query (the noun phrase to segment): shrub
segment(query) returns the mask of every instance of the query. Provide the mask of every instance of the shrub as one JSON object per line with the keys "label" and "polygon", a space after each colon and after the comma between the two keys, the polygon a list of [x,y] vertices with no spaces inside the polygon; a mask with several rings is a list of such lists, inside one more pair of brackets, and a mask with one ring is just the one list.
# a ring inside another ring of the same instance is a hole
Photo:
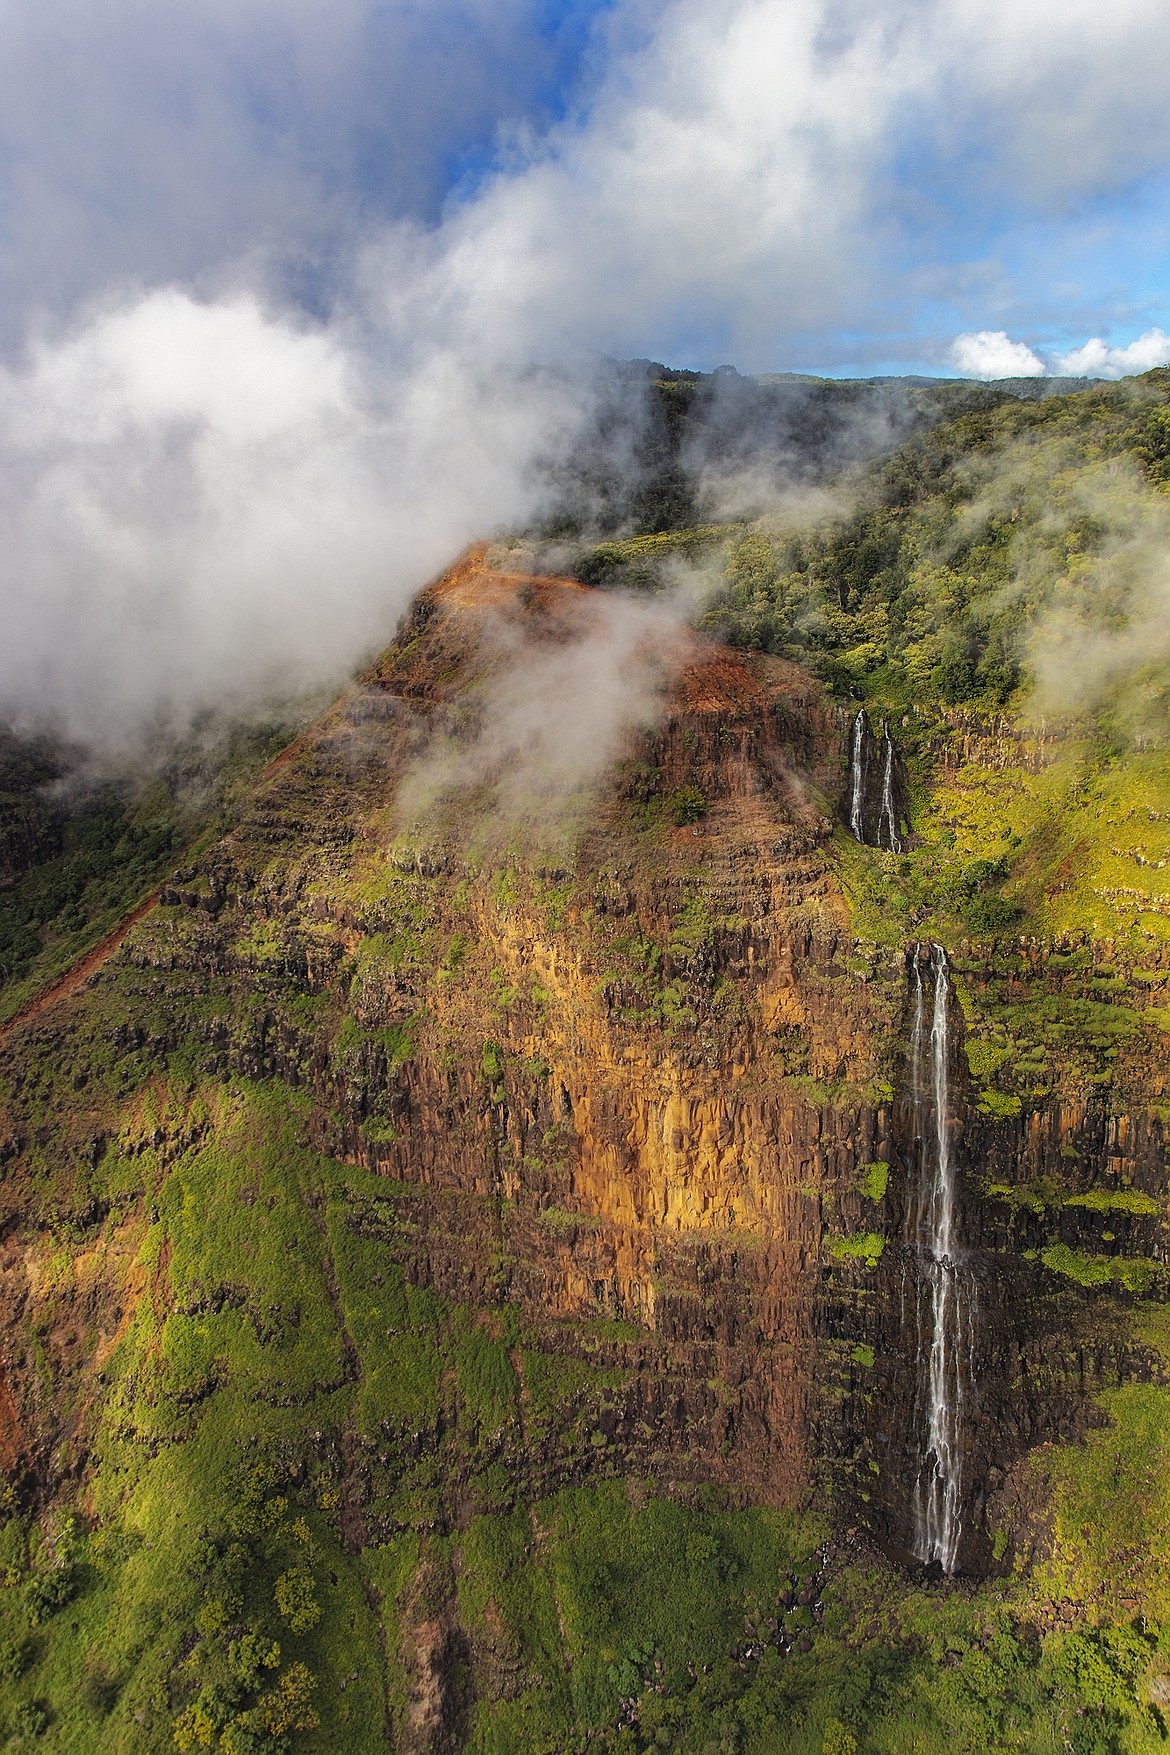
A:
{"label": "shrub", "polygon": [[692,824],[706,815],[708,810],[707,800],[699,787],[691,785],[680,788],[675,792],[671,801],[675,823],[680,826]]}
{"label": "shrub", "polygon": [[994,1075],[1009,1057],[1010,1050],[996,1043],[968,1036],[965,1046],[967,1060],[972,1076],[978,1080]]}
{"label": "shrub", "polygon": [[1142,459],[1149,479],[1156,484],[1170,483],[1170,408],[1164,405],[1154,409],[1148,417],[1141,441],[1136,448],[1138,456]]}
{"label": "shrub", "polygon": [[1111,1275],[1108,1263],[1084,1256],[1074,1251],[1067,1244],[1059,1243],[1042,1251],[1041,1259],[1046,1267],[1074,1281],[1084,1287],[1094,1287],[1109,1283]]}
{"label": "shrub", "polygon": [[321,1609],[315,1598],[315,1580],[312,1572],[305,1567],[292,1567],[281,1574],[274,1587],[274,1598],[279,1613],[288,1623],[292,1631],[297,1634],[306,1632],[314,1626],[321,1617]]}
{"label": "shrub", "polygon": [[[239,1714],[225,1727],[220,1740],[219,1749],[224,1755],[271,1755],[273,1740],[268,1731],[260,1709],[255,1708]],[[280,1743],[276,1746],[283,1749],[287,1744]]]}
{"label": "shrub", "polygon": [[116,1704],[120,1691],[119,1679],[106,1669],[100,1659],[88,1661],[80,1689],[81,1696],[89,1707],[100,1716],[107,1716]]}
{"label": "shrub", "polygon": [[190,1751],[202,1748],[210,1748],[215,1731],[215,1725],[200,1705],[191,1705],[173,1723],[173,1739],[179,1750],[185,1755]]}
{"label": "shrub", "polygon": [[977,895],[964,908],[964,918],[969,929],[975,934],[992,934],[1004,932],[1017,924],[1022,917],[1023,911],[1019,905],[999,895]]}
{"label": "shrub", "polygon": [[957,881],[957,887],[960,894],[972,897],[1004,881],[1008,874],[1007,860],[1001,859],[978,859],[964,866]]}
{"label": "shrub", "polygon": [[1019,1116],[1022,1111],[1022,1102],[1018,1095],[988,1089],[981,1092],[978,1105],[980,1111],[997,1119],[1011,1119]]}
{"label": "shrub", "polygon": [[880,1234],[865,1232],[838,1239],[833,1242],[831,1252],[835,1260],[864,1260],[867,1266],[873,1267],[883,1254],[885,1240]]}
{"label": "shrub", "polygon": [[51,1723],[51,1715],[46,1702],[40,1699],[33,1699],[20,1704],[13,1714],[11,1722],[12,1729],[17,1737],[40,1737]]}
{"label": "shrub", "polygon": [[302,1662],[292,1664],[280,1679],[278,1686],[261,1700],[260,1709],[264,1725],[271,1737],[280,1737],[294,1731],[315,1729],[319,1724],[319,1718],[310,1701],[317,1686],[316,1679]]}
{"label": "shrub", "polygon": [[25,1674],[31,1665],[34,1653],[32,1643],[28,1638],[17,1638],[9,1640],[0,1649],[0,1679],[7,1681],[15,1681]]}
{"label": "shrub", "polygon": [[880,1160],[867,1165],[859,1174],[859,1183],[862,1194],[870,1200],[879,1201],[884,1198],[888,1188],[889,1166]]}
{"label": "shrub", "polygon": [[261,1670],[265,1668],[276,1669],[280,1662],[280,1645],[274,1641],[267,1641],[252,1630],[236,1640],[229,1646],[229,1660],[235,1674],[246,1687],[254,1689],[260,1678]]}
{"label": "shrub", "polygon": [[78,1583],[75,1567],[65,1566],[35,1576],[29,1581],[26,1591],[26,1600],[28,1616],[31,1625],[36,1626],[48,1620],[77,1595]]}

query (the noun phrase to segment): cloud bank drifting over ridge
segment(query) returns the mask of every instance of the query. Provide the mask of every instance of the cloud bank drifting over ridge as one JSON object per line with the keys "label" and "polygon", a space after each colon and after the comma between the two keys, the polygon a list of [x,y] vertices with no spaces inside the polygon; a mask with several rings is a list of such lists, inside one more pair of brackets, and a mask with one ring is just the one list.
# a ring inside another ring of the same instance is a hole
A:
{"label": "cloud bank drifting over ridge", "polygon": [[[913,346],[931,369],[930,312],[986,318],[965,340],[1001,344],[1027,289],[1011,287],[1001,244],[1030,225],[1078,224],[1119,192],[1163,173],[1170,133],[1162,86],[1170,19],[1161,0],[1119,0],[1106,18],[1089,0],[783,0],[628,0],[552,10],[538,0],[392,0],[392,4],[179,0],[162,15],[139,0],[52,0],[36,11],[0,1],[0,191],[10,215],[0,328],[8,343],[0,433],[0,610],[10,634],[0,655],[0,705],[28,716],[45,709],[89,733],[342,666],[387,635],[411,592],[468,537],[531,512],[534,457],[561,441],[588,398],[585,361],[599,351],[768,368]],[[1130,351],[1099,341],[1059,354],[1067,333],[1053,304],[1029,318],[1066,370],[1125,370]],[[522,370],[535,360],[567,367],[561,378]]]}
{"label": "cloud bank drifting over ridge", "polygon": [[1010,339],[1005,331],[981,331],[958,335],[950,348],[950,362],[962,376],[986,379],[1047,376],[1116,379],[1170,364],[1170,336],[1155,326],[1126,346],[1112,346],[1097,336],[1068,352],[1053,352],[1047,359],[1026,344]]}

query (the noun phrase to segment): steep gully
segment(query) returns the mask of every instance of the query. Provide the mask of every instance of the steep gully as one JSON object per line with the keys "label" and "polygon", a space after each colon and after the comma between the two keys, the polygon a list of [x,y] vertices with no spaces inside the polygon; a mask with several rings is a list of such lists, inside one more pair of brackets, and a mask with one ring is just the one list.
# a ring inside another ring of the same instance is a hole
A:
{"label": "steep gully", "polygon": [[[905,1300],[912,1300],[917,1379],[914,1406],[916,1470],[912,1499],[912,1551],[917,1559],[950,1575],[958,1565],[963,1507],[963,1423],[965,1379],[974,1367],[975,1280],[958,1259],[955,1167],[950,1134],[948,1058],[951,993],[947,958],[941,945],[918,943],[908,952],[911,1016],[908,1070],[916,1162],[916,1197],[906,1216],[907,1269],[902,1281],[902,1330],[907,1331]],[[883,724],[876,817],[871,805],[877,743],[864,709],[857,713],[851,736],[848,784],[849,826],[856,839],[878,845],[901,853],[901,803],[896,790],[896,752],[888,724]]]}
{"label": "steep gully", "polygon": [[848,821],[851,832],[858,841],[898,853],[903,851],[904,808],[896,748],[888,723],[884,722],[880,739],[875,734],[865,711],[861,708],[855,719],[850,739],[848,791]]}

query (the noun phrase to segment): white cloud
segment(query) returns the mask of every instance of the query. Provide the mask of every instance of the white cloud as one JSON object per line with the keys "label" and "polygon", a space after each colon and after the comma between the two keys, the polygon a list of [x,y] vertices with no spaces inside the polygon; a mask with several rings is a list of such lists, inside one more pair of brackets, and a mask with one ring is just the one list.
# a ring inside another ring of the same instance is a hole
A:
{"label": "white cloud", "polygon": [[274,317],[249,295],[208,305],[167,289],[95,318],[0,377],[0,702],[32,722],[46,713],[73,734],[115,744],[161,715],[179,718],[208,703],[245,703],[260,690],[306,686],[336,674],[388,635],[413,592],[470,539],[533,506],[528,463],[567,423],[563,386],[540,374],[506,381],[434,351],[408,374],[385,378],[343,336]]}
{"label": "white cloud", "polygon": [[951,346],[951,362],[962,375],[984,379],[1039,376],[1045,374],[1045,365],[1038,355],[1025,344],[1011,340],[1005,331],[979,331],[958,335]]}
{"label": "white cloud", "polygon": [[[0,190],[9,254],[0,282],[0,336],[39,335],[22,359],[10,345],[0,442],[0,706],[68,713],[77,727],[249,690],[283,669],[298,680],[345,663],[387,635],[407,594],[467,539],[532,507],[531,463],[580,413],[546,376],[516,377],[523,363],[606,353],[729,358],[748,370],[798,362],[842,331],[901,326],[936,224],[972,190],[1009,192],[1016,210],[1048,214],[1165,162],[1170,140],[1161,76],[1170,48],[1170,10],[1158,0],[954,0],[614,0],[591,71],[591,92],[550,129],[516,127],[495,171],[440,216],[434,198],[447,157],[514,120],[489,75],[531,111],[541,77],[527,50],[538,0],[337,0],[173,0],[164,13],[141,0],[0,1]],[[960,336],[955,363],[982,376],[1038,374],[1044,362],[1002,331]],[[328,317],[313,325],[289,305],[291,285]],[[923,163],[910,213],[906,163]]]}
{"label": "white cloud", "polygon": [[[953,208],[991,200],[1046,216],[1138,169],[1160,165],[1170,148],[1170,115],[1147,57],[1170,54],[1170,13],[1159,0],[1121,0],[1106,29],[1095,7],[1079,3],[1058,10],[1054,0],[844,0],[667,0],[641,7],[628,0],[617,12],[651,19],[645,41],[612,66],[589,109],[556,129],[445,224],[430,274],[403,305],[398,284],[391,301],[410,329],[457,315],[477,343],[547,353],[591,345],[613,353],[733,358],[742,369],[760,370],[825,355],[840,329],[893,327],[943,208],[909,187],[906,163],[920,159]],[[970,269],[935,268],[930,297],[954,295]],[[395,239],[384,260],[397,265],[402,241]]]}
{"label": "white cloud", "polygon": [[1166,164],[1170,118],[1159,75],[1170,49],[1170,11],[1150,0],[914,0],[619,0],[599,11],[604,37],[588,65],[593,86],[564,122],[542,132],[540,91],[556,58],[540,0],[346,0],[172,0],[164,11],[138,0],[46,0],[36,7],[0,0],[0,196],[7,244],[0,265],[0,334],[12,335],[30,302],[61,310],[113,284],[181,281],[208,294],[244,260],[263,282],[326,304],[375,230],[404,218],[432,227],[449,164],[474,147],[482,164],[498,127],[513,132],[505,170],[430,238],[442,263],[467,283],[438,302],[478,307],[486,334],[499,316],[519,330],[518,346],[598,345],[609,351],[734,356],[742,368],[771,369],[844,327],[888,324],[941,214],[990,197],[1050,213]]}
{"label": "white cloud", "polygon": [[1011,340],[1005,331],[979,331],[956,336],[950,350],[950,362],[963,375],[986,379],[1046,375],[1116,379],[1170,363],[1170,338],[1159,328],[1152,328],[1126,346],[1113,345],[1095,337],[1079,347],[1053,356],[1047,361],[1025,344]]}
{"label": "white cloud", "polygon": [[1152,328],[1127,346],[1110,345],[1100,338],[1092,338],[1081,347],[1055,357],[1054,370],[1060,376],[1086,376],[1111,379],[1144,372],[1170,363],[1170,338],[1159,328]]}

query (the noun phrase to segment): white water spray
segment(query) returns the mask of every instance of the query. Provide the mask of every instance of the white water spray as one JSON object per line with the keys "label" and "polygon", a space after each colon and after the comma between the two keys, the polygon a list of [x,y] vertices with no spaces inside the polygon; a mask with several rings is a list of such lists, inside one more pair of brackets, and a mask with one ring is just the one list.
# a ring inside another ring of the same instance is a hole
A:
{"label": "white water spray", "polygon": [[921,1266],[917,1319],[924,1448],[915,1493],[914,1553],[926,1563],[937,1562],[947,1574],[955,1570],[961,1533],[963,1361],[971,1346],[972,1290],[967,1273],[955,1260],[955,1181],[948,1122],[948,965],[942,946],[916,947],[912,965],[915,989],[911,1053],[912,1091],[917,1121],[920,1184],[915,1238]]}
{"label": "white water spray", "polygon": [[897,813],[894,794],[894,746],[887,722],[884,729],[885,756],[883,774],[882,791],[877,840],[881,844],[883,827],[885,828],[889,850],[900,854],[903,849],[897,830]]}
{"label": "white water spray", "polygon": [[851,792],[850,799],[850,829],[857,841],[864,842],[864,808],[865,756],[867,724],[865,710],[861,709],[858,713],[854,725],[851,742],[850,759]]}

